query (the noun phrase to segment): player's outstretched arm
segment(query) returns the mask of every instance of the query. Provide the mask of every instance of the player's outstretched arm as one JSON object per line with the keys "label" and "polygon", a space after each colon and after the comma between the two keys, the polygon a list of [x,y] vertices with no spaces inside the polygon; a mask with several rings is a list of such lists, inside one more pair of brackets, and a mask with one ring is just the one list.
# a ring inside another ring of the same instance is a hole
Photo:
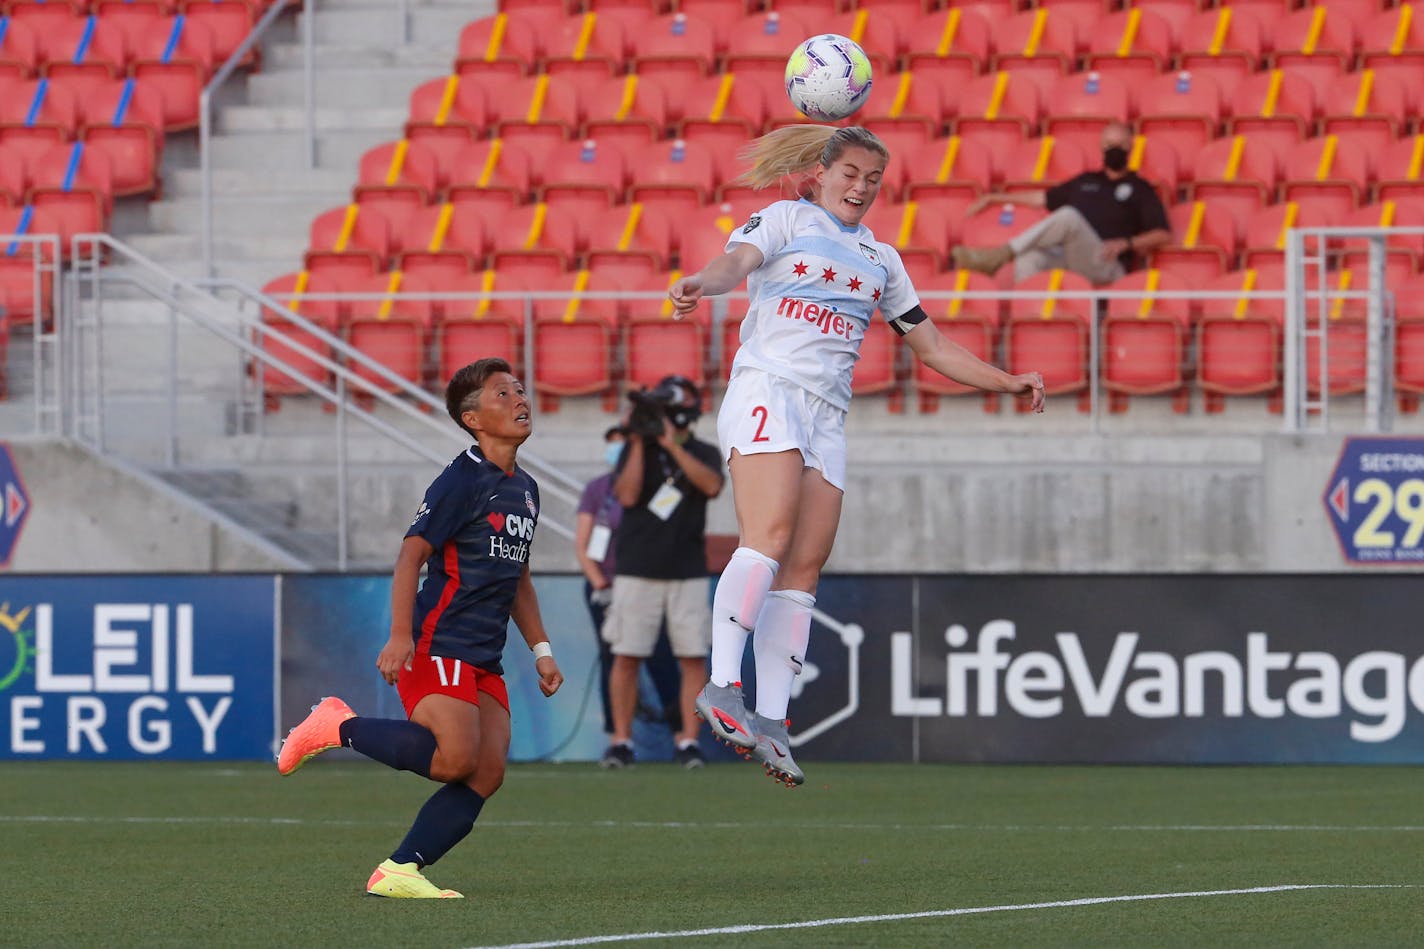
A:
{"label": "player's outstretched arm", "polygon": [[[541,692],[547,697],[553,695],[563,683],[563,677],[554,658],[550,652],[549,640],[543,625],[536,594],[527,563],[519,580],[510,615],[531,651],[536,653],[536,670],[539,676]],[[537,654],[542,651],[546,654],[541,656]]]}
{"label": "player's outstretched arm", "polygon": [[669,291],[669,298],[678,314],[685,314],[694,309],[702,297],[724,293],[736,287],[752,272],[762,265],[764,258],[762,252],[752,244],[739,243],[731,250],[704,266],[700,271],[681,278],[673,284]]}
{"label": "player's outstretched arm", "polygon": [[377,657],[377,668],[387,684],[395,685],[402,670],[410,670],[414,649],[412,628],[416,593],[421,567],[435,550],[422,536],[410,536],[403,540],[393,572],[391,597],[392,615],[389,638]]}
{"label": "player's outstretched arm", "polygon": [[984,390],[1030,396],[1032,411],[1043,412],[1045,395],[1042,375],[1036,371],[1014,375],[985,362],[963,347],[942,335],[930,320],[924,320],[912,328],[903,338],[924,364],[949,379]]}

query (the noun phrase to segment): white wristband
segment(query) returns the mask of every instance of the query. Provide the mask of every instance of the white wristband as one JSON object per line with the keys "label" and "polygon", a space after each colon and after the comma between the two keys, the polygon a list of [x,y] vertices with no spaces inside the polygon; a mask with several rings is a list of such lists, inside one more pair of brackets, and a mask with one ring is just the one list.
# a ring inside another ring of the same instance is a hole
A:
{"label": "white wristband", "polygon": [[534,644],[531,648],[533,654],[536,660],[547,657],[552,657],[553,651],[550,643],[546,640]]}

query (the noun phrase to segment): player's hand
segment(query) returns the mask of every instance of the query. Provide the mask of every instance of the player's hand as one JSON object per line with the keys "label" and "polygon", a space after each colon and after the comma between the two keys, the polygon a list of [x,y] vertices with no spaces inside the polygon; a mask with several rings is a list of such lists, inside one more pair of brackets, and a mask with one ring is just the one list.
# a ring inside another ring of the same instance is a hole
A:
{"label": "player's hand", "polygon": [[539,676],[539,686],[544,696],[548,697],[553,695],[560,687],[564,680],[555,660],[552,656],[545,656],[536,660],[536,670]]}
{"label": "player's hand", "polygon": [[702,284],[699,275],[693,274],[681,278],[674,283],[669,290],[668,296],[679,316],[689,313],[696,307],[702,296]]}
{"label": "player's hand", "polygon": [[402,670],[410,671],[414,652],[413,640],[406,638],[398,639],[392,636],[379,652],[376,663],[382,677],[389,685],[395,685]]}
{"label": "player's hand", "polygon": [[1039,372],[1029,372],[1014,376],[1015,380],[1020,386],[1018,394],[1028,394],[1031,399],[1031,410],[1036,413],[1043,413],[1045,404],[1045,395],[1044,382],[1042,376]]}
{"label": "player's hand", "polygon": [[663,429],[662,434],[658,436],[657,443],[665,450],[671,452],[675,445],[677,444],[676,439],[677,432],[670,419],[664,416],[663,421]]}

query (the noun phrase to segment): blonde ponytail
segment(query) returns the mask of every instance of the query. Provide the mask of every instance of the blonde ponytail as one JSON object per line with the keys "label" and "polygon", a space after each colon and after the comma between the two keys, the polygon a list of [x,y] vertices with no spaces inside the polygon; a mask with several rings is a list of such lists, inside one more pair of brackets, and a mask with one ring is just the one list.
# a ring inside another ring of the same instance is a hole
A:
{"label": "blonde ponytail", "polygon": [[841,127],[807,124],[798,124],[780,127],[752,141],[739,155],[742,160],[750,162],[751,167],[738,177],[737,181],[759,189],[775,184],[787,177],[801,177],[812,171],[818,164],[828,168],[839,159],[848,147],[860,147],[889,158],[889,150],[878,137],[863,127]]}

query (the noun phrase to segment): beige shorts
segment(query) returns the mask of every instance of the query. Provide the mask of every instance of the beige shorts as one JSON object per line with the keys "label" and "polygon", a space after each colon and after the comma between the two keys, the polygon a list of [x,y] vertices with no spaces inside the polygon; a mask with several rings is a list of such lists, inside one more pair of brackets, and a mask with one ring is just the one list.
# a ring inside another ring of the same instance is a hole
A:
{"label": "beige shorts", "polygon": [[672,653],[678,658],[702,658],[709,654],[712,622],[709,598],[709,580],[705,578],[665,580],[616,575],[612,588],[612,598],[602,630],[602,638],[609,643],[613,654],[643,658],[651,657],[665,616]]}

